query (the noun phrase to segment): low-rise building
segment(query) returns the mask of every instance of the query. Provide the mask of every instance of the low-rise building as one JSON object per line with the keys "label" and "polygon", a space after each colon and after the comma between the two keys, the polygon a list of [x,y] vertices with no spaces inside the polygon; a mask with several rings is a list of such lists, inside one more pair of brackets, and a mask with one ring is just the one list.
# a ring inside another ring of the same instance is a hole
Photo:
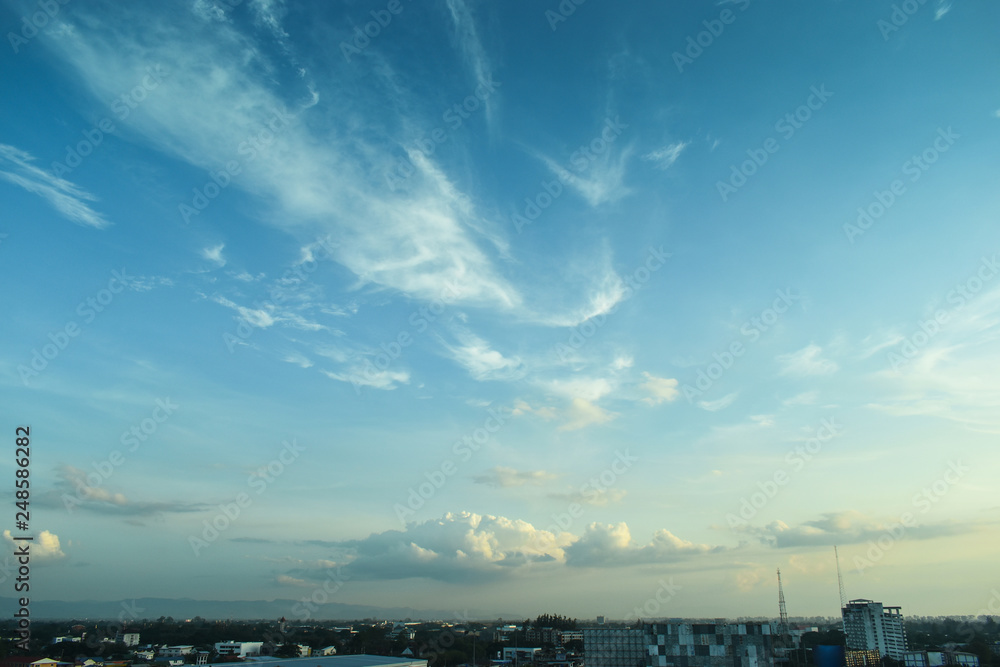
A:
{"label": "low-rise building", "polygon": [[583,630],[562,630],[557,632],[557,643],[563,646],[572,641],[583,641]]}
{"label": "low-rise building", "polygon": [[259,656],[264,642],[250,642],[226,641],[224,642],[219,642],[214,645],[215,651],[221,656],[234,656],[242,658],[250,656]]}
{"label": "low-rise building", "polygon": [[541,648],[508,647],[504,647],[502,654],[504,662],[509,662],[517,664],[523,664],[535,662],[542,652]]}
{"label": "low-rise building", "polygon": [[512,640],[521,629],[519,626],[511,624],[507,625],[499,626],[494,630],[494,641],[501,642],[507,642]]}
{"label": "low-rise building", "polygon": [[121,643],[128,647],[137,646],[140,641],[140,633],[125,633],[117,632],[115,639],[115,643]]}
{"label": "low-rise building", "polygon": [[965,652],[945,650],[931,650],[927,651],[908,651],[904,653],[904,667],[944,667],[948,666],[963,667],[980,667],[979,658],[974,654]]}

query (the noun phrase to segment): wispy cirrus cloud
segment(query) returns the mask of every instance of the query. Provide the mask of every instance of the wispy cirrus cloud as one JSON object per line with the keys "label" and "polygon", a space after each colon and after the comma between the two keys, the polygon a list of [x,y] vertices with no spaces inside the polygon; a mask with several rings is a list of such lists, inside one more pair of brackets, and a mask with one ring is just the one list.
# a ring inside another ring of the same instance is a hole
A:
{"label": "wispy cirrus cloud", "polygon": [[210,246],[202,249],[200,253],[203,258],[221,267],[226,265],[226,260],[222,253],[225,247],[225,244],[219,244],[214,246]]}
{"label": "wispy cirrus cloud", "polygon": [[[471,11],[465,0],[447,0],[447,5],[452,19],[457,41],[472,72],[478,86],[483,86],[492,89],[492,66],[479,37],[477,26]],[[493,126],[496,110],[496,99],[495,94],[490,94],[483,102],[485,106],[488,125]]]}
{"label": "wispy cirrus cloud", "polygon": [[682,141],[663,146],[643,155],[642,159],[653,163],[654,167],[660,170],[667,170],[677,161],[684,150],[691,143]]}
{"label": "wispy cirrus cloud", "polygon": [[630,145],[620,149],[610,147],[603,153],[575,172],[566,168],[548,156],[540,156],[543,162],[559,180],[571,187],[593,208],[606,203],[612,203],[629,195],[632,191],[624,184],[627,165],[633,151]]}
{"label": "wispy cirrus cloud", "polygon": [[0,170],[0,178],[41,197],[64,216],[75,223],[100,229],[108,227],[111,223],[98,213],[91,209],[87,202],[97,201],[95,196],[72,183],[32,164],[35,158],[28,153],[13,146],[0,143],[0,165],[8,167]]}
{"label": "wispy cirrus cloud", "polygon": [[503,488],[516,487],[528,485],[540,485],[557,477],[555,474],[542,470],[522,470],[501,466],[497,466],[484,473],[473,478],[474,483]]}
{"label": "wispy cirrus cloud", "polygon": [[524,365],[519,357],[507,357],[491,347],[485,340],[466,330],[460,329],[454,333],[459,340],[458,344],[454,345],[441,341],[453,360],[465,368],[474,379],[482,381],[495,380],[513,380],[524,376],[525,372]]}
{"label": "wispy cirrus cloud", "polygon": [[739,395],[739,392],[733,392],[713,401],[699,401],[697,404],[699,408],[711,412],[715,412],[726,408],[732,404]]}
{"label": "wispy cirrus cloud", "polygon": [[838,364],[823,357],[823,350],[819,345],[811,344],[798,351],[778,356],[777,360],[781,368],[780,372],[785,375],[803,376],[824,375],[836,372],[839,368]]}
{"label": "wispy cirrus cloud", "polygon": [[[897,531],[902,525],[897,518],[877,518],[855,511],[824,513],[818,518],[791,525],[779,520],[760,527],[749,525],[737,526],[733,530],[751,535],[759,539],[762,544],[777,548],[828,546],[840,544],[855,544],[878,540],[894,525]],[[980,524],[952,521],[924,522],[904,527],[902,534],[908,539],[924,540],[969,533],[981,529]]]}
{"label": "wispy cirrus cloud", "polygon": [[[392,161],[391,142],[366,141],[346,127],[336,128],[298,118],[313,102],[309,86],[324,87],[321,82],[303,79],[299,97],[276,88],[266,73],[271,62],[247,62],[263,57],[253,45],[253,38],[223,9],[207,14],[176,12],[153,6],[108,6],[98,21],[87,7],[67,7],[56,20],[60,39],[50,42],[98,97],[105,98],[133,85],[149,63],[158,63],[171,74],[126,122],[156,148],[204,169],[216,170],[239,157],[241,171],[233,185],[270,200],[270,214],[264,216],[270,223],[293,232],[306,228],[334,234],[339,240],[336,259],[356,274],[362,284],[371,283],[423,299],[437,299],[444,284],[456,285],[455,301],[512,308],[522,301],[517,291],[500,275],[465,222],[475,213],[442,188],[442,182],[423,173],[414,175],[396,192],[388,191],[381,180],[372,181],[368,175]],[[248,157],[238,149],[266,128],[274,134],[270,144]],[[367,104],[378,104],[371,93],[338,103],[355,111]],[[338,87],[337,72],[332,71],[333,87]],[[459,2],[454,11],[464,17]]]}

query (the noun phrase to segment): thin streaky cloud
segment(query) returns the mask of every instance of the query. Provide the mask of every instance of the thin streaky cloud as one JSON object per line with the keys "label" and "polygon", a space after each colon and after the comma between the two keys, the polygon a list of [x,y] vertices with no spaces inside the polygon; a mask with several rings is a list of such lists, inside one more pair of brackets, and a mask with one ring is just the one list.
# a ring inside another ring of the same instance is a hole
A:
{"label": "thin streaky cloud", "polygon": [[681,154],[690,143],[690,142],[681,141],[661,147],[643,155],[641,159],[651,162],[656,169],[663,170],[667,170],[676,163]]}
{"label": "thin streaky cloud", "polygon": [[0,164],[9,163],[14,171],[0,170],[0,177],[7,181],[43,198],[54,208],[67,218],[75,223],[100,229],[108,227],[111,223],[100,214],[94,211],[86,202],[96,201],[97,197],[70,182],[32,164],[35,158],[26,152],[6,144],[0,144]]}

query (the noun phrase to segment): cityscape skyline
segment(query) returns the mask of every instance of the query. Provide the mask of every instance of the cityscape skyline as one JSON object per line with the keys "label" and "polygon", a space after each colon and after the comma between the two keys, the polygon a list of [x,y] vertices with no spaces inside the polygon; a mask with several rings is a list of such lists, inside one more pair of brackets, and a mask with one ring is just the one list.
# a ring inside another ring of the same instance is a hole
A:
{"label": "cityscape skyline", "polygon": [[2,0],[0,60],[10,94],[0,106],[0,267],[10,325],[0,329],[0,389],[11,446],[18,427],[31,427],[31,462],[1,464],[13,501],[17,469],[30,467],[31,521],[4,523],[3,595],[15,596],[11,567],[31,534],[31,600],[323,600],[351,605],[534,613],[553,610],[579,617],[727,618],[777,615],[779,567],[790,617],[837,615],[837,547],[847,598],[881,600],[915,615],[971,615],[1000,606],[996,436],[1000,431],[1000,203],[994,195],[1000,134],[999,6],[916,0],[659,3],[547,0],[539,4],[390,0],[188,0],[154,5],[74,0]]}

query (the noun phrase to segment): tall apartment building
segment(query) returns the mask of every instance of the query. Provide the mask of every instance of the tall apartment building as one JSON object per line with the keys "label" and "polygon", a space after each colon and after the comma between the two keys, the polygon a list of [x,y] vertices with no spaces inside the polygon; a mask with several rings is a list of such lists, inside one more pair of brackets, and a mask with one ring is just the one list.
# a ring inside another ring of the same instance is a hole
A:
{"label": "tall apartment building", "polygon": [[718,618],[715,622],[693,622],[674,620],[645,624],[637,628],[598,627],[584,629],[584,643],[587,667],[768,667],[773,664],[775,631],[771,624],[758,622],[731,623]]}
{"label": "tall apartment building", "polygon": [[878,651],[881,657],[888,656],[902,662],[907,648],[903,618],[900,607],[884,607],[882,603],[863,599],[851,600],[842,610],[847,651]]}

